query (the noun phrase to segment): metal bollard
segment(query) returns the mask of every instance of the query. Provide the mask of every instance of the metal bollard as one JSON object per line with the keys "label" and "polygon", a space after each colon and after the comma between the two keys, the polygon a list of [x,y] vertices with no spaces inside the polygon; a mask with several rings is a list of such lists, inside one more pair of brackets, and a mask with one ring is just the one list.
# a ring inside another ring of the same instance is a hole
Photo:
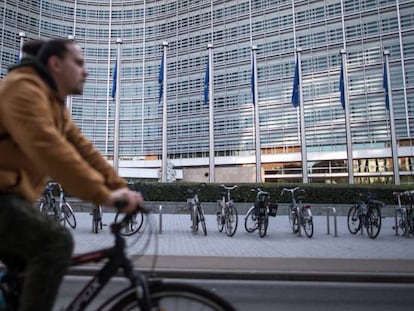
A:
{"label": "metal bollard", "polygon": [[163,233],[162,232],[162,205],[159,205],[159,234]]}
{"label": "metal bollard", "polygon": [[337,219],[336,208],[330,207],[329,207],[326,214],[327,218],[327,233],[329,236],[330,232],[330,218],[329,220],[330,213],[328,212],[332,211],[333,216],[334,220],[334,236],[337,237]]}

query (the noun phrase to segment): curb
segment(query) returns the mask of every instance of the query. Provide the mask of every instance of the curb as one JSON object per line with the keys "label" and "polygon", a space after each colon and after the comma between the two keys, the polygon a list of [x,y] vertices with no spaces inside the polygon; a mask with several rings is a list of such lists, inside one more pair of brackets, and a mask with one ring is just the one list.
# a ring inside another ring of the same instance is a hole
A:
{"label": "curb", "polygon": [[[207,279],[257,281],[291,281],[314,282],[373,283],[396,283],[401,284],[414,283],[414,274],[388,273],[347,273],[329,272],[325,273],[321,272],[305,272],[283,271],[237,271],[203,270],[159,269],[153,270],[145,268],[141,269],[134,268],[136,272],[141,272],[150,277],[155,278],[178,279]],[[79,267],[69,269],[66,275],[75,276],[85,276],[90,277],[96,274],[100,269],[100,267]],[[118,278],[124,276],[120,270],[117,274]]]}

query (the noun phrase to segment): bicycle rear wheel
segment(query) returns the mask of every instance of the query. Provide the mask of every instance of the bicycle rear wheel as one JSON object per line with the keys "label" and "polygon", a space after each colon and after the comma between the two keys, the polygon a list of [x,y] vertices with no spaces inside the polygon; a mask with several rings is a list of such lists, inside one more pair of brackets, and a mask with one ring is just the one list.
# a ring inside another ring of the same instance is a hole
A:
{"label": "bicycle rear wheel", "polygon": [[314,230],[313,219],[309,211],[306,210],[302,226],[303,226],[303,228],[307,237],[310,238],[313,236]]}
{"label": "bicycle rear wheel", "polygon": [[[144,215],[141,211],[137,211],[131,218],[127,226],[123,227],[120,232],[121,235],[126,236],[130,236],[138,232],[141,228],[143,224],[144,219]],[[119,211],[117,211],[114,222],[119,222],[125,215],[125,214]]]}
{"label": "bicycle rear wheel", "polygon": [[235,206],[230,205],[229,207],[228,205],[227,211],[225,215],[225,224],[226,234],[231,237],[236,233],[238,222],[238,212]]}
{"label": "bicycle rear wheel", "polygon": [[[205,289],[191,285],[175,282],[171,282],[158,285],[150,289],[151,295],[151,303],[154,310],[182,311],[185,310],[225,311],[235,311],[235,308],[222,298],[219,296]],[[130,293],[114,305],[109,311],[140,310],[135,293]]]}
{"label": "bicycle rear wheel", "polygon": [[259,236],[262,238],[266,235],[268,226],[268,216],[266,211],[266,214],[262,216],[258,216],[261,218],[258,221],[258,226]]}
{"label": "bicycle rear wheel", "polygon": [[361,221],[357,206],[355,205],[349,209],[347,219],[347,225],[348,229],[351,234],[356,234],[361,228]]}
{"label": "bicycle rear wheel", "polygon": [[258,225],[257,217],[254,206],[251,208],[250,208],[245,217],[245,221],[244,223],[245,229],[248,233],[252,233],[253,232],[257,229]]}
{"label": "bicycle rear wheel", "polygon": [[396,231],[397,229],[397,235],[399,234],[398,231],[401,231],[402,235],[405,235],[406,231],[406,220],[407,222],[406,216],[406,212],[401,210],[397,210],[396,213],[396,217],[397,223],[396,221],[397,226]]}
{"label": "bicycle rear wheel", "polygon": [[73,210],[69,203],[65,202],[62,206],[62,210],[67,223],[68,223],[71,228],[76,228],[77,223],[76,220]]}
{"label": "bicycle rear wheel", "polygon": [[369,237],[374,240],[379,234],[381,229],[381,221],[382,223],[381,215],[381,211],[379,207],[375,205],[374,205],[370,207],[369,207],[367,216],[368,220],[367,232]]}

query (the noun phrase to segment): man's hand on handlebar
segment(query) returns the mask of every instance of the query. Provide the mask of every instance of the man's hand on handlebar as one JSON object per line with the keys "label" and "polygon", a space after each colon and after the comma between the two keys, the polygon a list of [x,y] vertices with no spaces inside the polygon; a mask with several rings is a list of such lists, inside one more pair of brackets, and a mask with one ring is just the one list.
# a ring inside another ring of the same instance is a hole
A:
{"label": "man's hand on handlebar", "polygon": [[135,212],[144,206],[144,200],[142,195],[140,192],[132,191],[127,188],[122,188],[112,191],[110,196],[106,205],[115,207],[115,206],[122,202],[122,206],[121,210],[127,214],[131,214]]}

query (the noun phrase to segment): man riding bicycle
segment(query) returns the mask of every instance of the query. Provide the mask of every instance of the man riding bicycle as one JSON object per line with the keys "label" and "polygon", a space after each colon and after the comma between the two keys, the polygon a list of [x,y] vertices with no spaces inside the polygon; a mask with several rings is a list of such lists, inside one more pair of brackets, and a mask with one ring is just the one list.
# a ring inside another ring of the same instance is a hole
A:
{"label": "man riding bicycle", "polygon": [[125,183],[86,137],[81,134],[80,130],[71,119],[69,111],[65,108],[65,99],[67,95],[82,94],[85,81],[88,74],[84,64],[84,58],[80,48],[73,40],[57,39],[44,42],[39,40],[27,43],[23,51],[31,55],[24,57],[19,65],[15,66],[0,83],[0,259],[10,270],[24,274],[24,283],[18,311],[39,310],[46,311],[51,310],[62,279],[70,263],[73,247],[73,240],[68,230],[46,217],[33,207],[33,203],[41,194],[49,177],[60,183],[71,194],[81,199],[108,206],[114,206],[117,201],[125,202],[124,212],[129,213],[135,212],[138,207],[144,205],[141,193],[128,190]]}

